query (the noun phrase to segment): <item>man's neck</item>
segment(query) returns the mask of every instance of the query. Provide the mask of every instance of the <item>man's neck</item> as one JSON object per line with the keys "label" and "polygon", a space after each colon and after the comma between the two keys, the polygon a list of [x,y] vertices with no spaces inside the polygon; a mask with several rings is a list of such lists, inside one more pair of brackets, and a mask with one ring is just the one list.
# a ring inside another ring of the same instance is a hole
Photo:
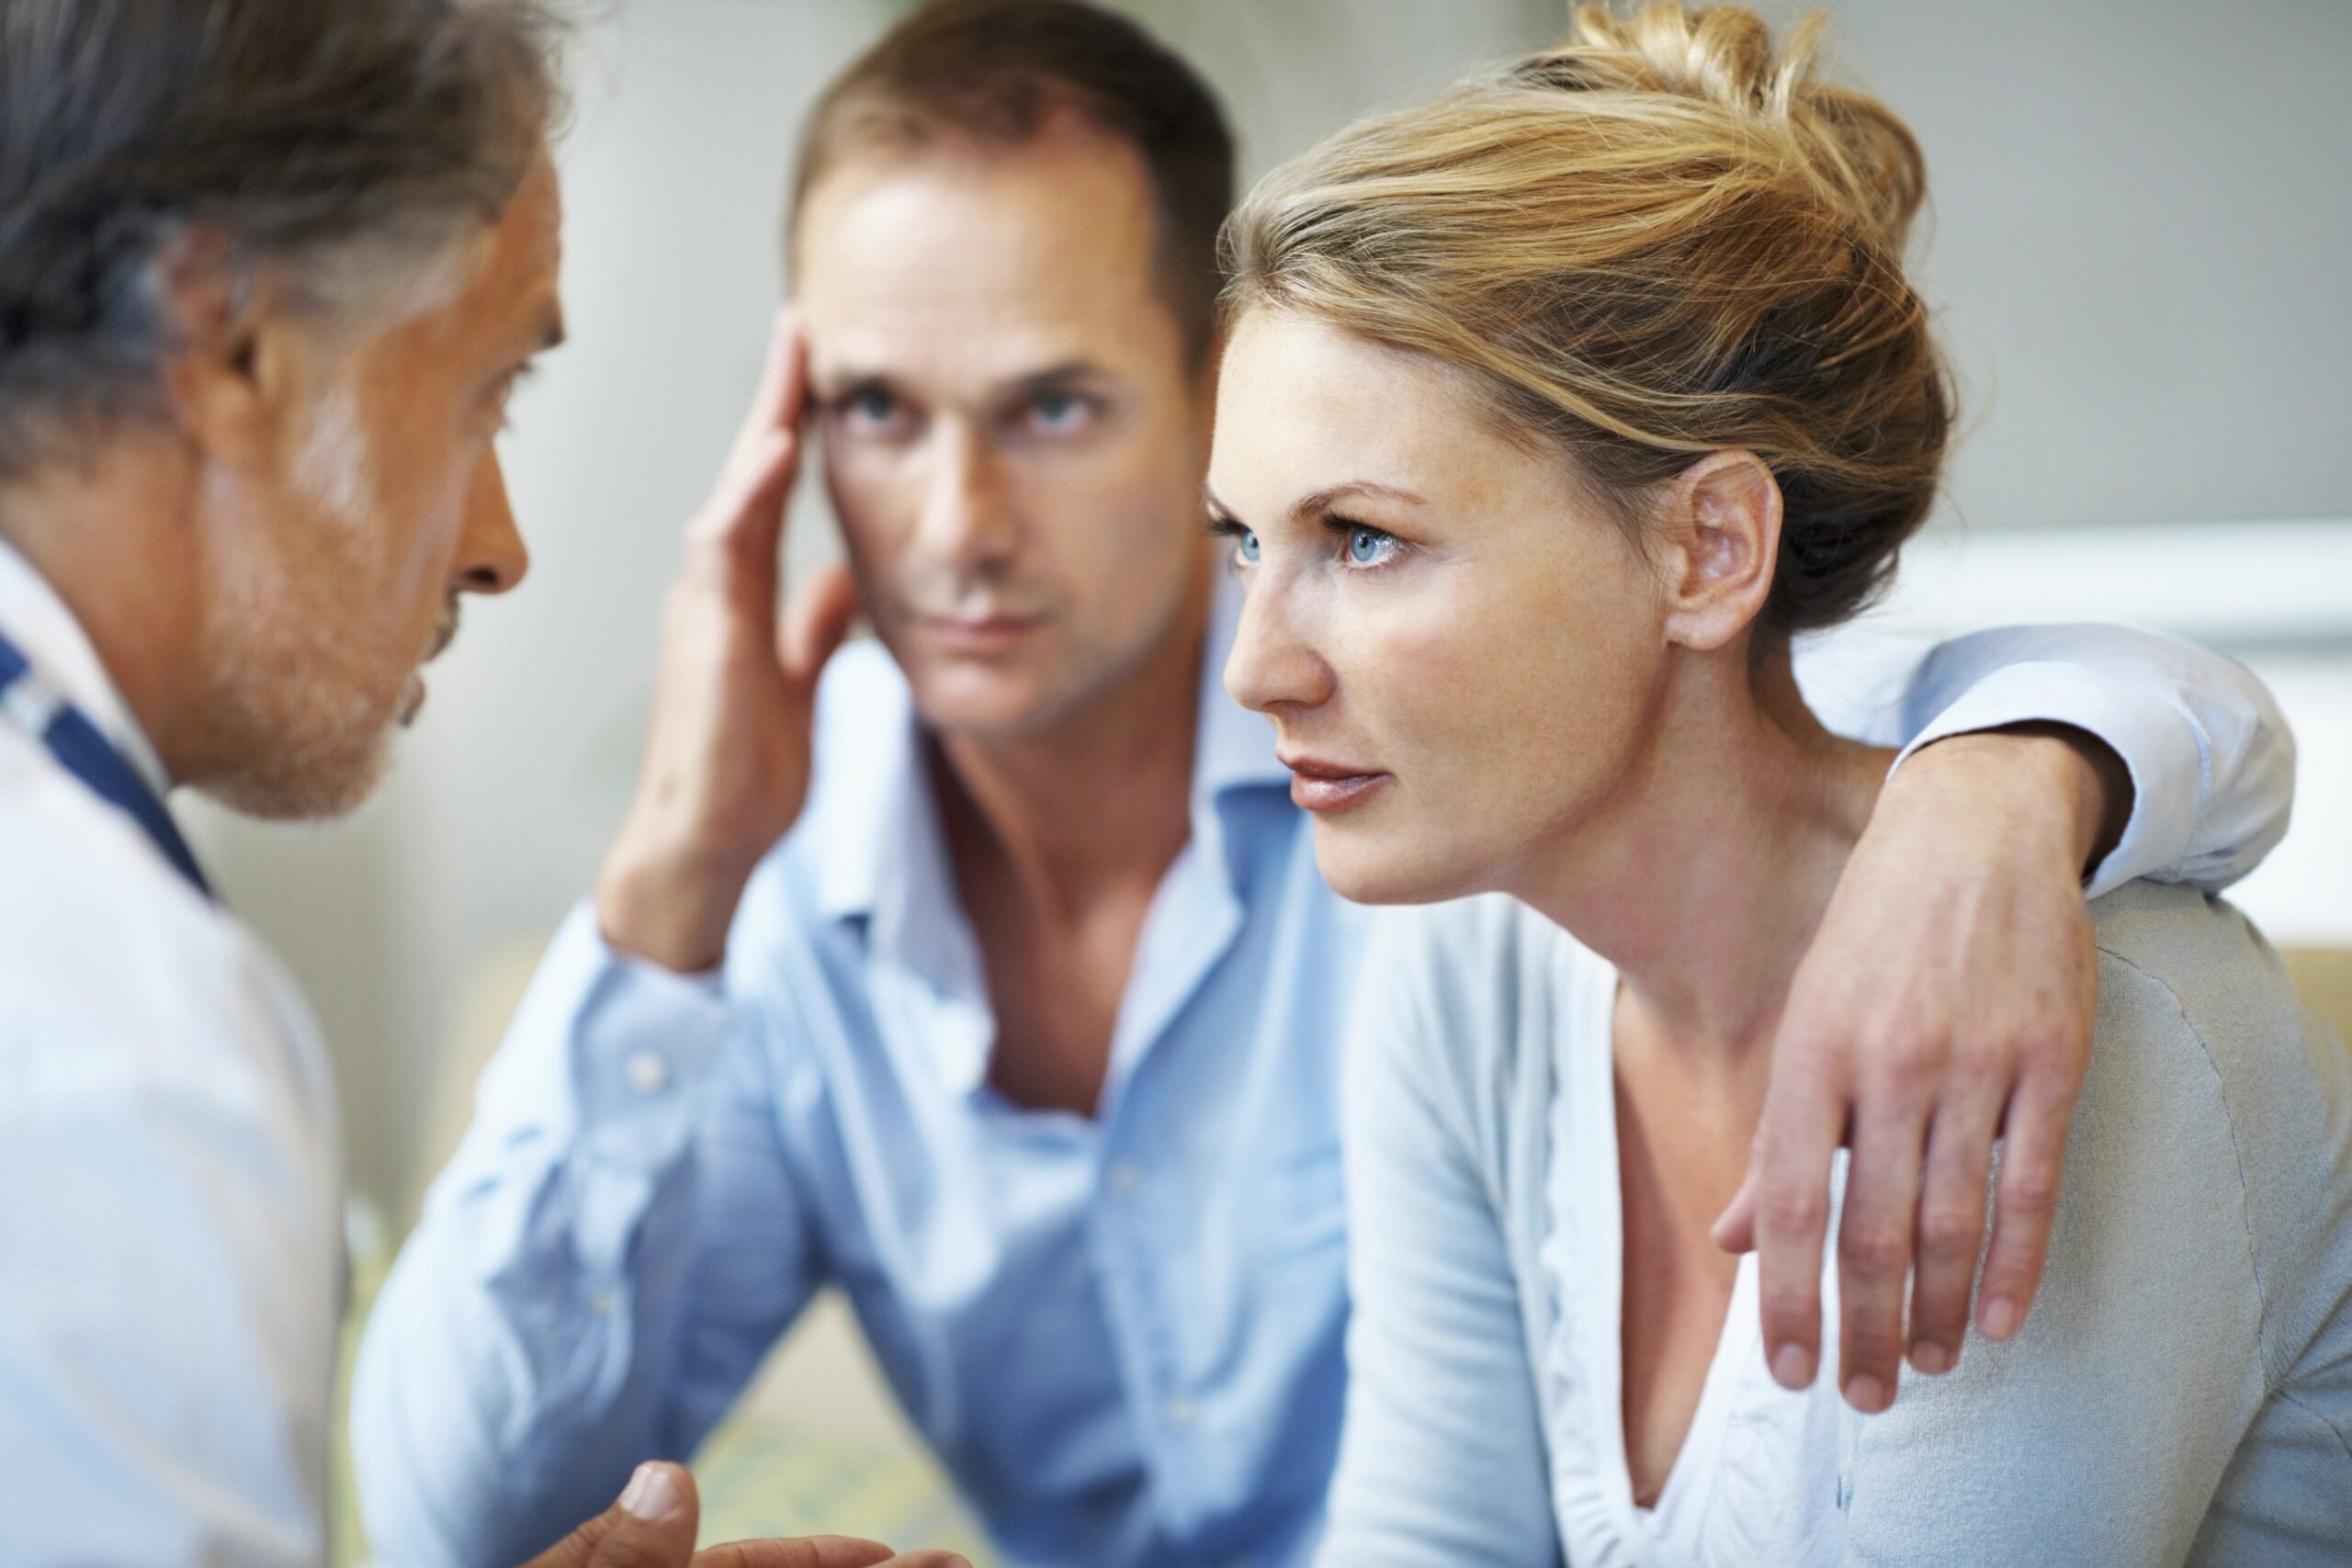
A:
{"label": "man's neck", "polygon": [[952,736],[940,740],[942,804],[961,868],[990,861],[1037,912],[1048,918],[1079,916],[1108,890],[1156,886],[1190,835],[1189,807],[1210,595],[1205,585],[1188,599],[1166,634],[1130,674],[1052,726],[1034,734],[997,740]]}
{"label": "man's neck", "polygon": [[1694,659],[1670,677],[1644,751],[1611,799],[1516,891],[1616,966],[1643,1032],[1666,1043],[1695,1066],[1756,1081],[1757,1055],[1767,1054],[1793,974],[1873,807],[1891,753],[1832,737],[1803,704],[1783,651],[1761,657],[1755,672]]}
{"label": "man's neck", "polygon": [[198,673],[202,626],[194,587],[202,574],[185,520],[186,475],[178,458],[160,446],[125,435],[86,465],[55,464],[0,497],[0,534],[71,613],[128,710],[171,778],[186,777],[187,683]]}

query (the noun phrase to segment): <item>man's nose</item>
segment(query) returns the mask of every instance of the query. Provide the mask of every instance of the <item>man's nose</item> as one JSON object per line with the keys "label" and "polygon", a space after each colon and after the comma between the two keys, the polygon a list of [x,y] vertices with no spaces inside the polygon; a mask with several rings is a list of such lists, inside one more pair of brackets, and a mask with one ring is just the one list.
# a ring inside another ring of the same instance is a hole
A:
{"label": "man's nose", "polygon": [[494,452],[486,456],[475,473],[459,556],[457,587],[462,591],[488,594],[504,593],[519,584],[528,571],[529,553],[516,525],[498,456]]}
{"label": "man's nose", "polygon": [[1265,577],[1249,584],[1224,673],[1225,685],[1233,699],[1252,710],[1268,713],[1315,707],[1329,700],[1337,687],[1331,668],[1296,625],[1298,608],[1278,578]]}
{"label": "man's nose", "polygon": [[979,433],[942,422],[919,531],[927,553],[968,572],[1005,564],[1017,551],[1017,530],[996,457]]}

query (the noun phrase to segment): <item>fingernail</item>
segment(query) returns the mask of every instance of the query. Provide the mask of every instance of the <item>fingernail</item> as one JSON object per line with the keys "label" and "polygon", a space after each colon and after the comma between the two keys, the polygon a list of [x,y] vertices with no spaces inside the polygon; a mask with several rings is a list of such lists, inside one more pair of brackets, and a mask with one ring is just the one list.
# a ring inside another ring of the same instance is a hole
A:
{"label": "fingernail", "polygon": [[678,1512],[683,1503],[682,1492],[668,1466],[649,1461],[638,1467],[618,1502],[624,1510],[642,1521],[656,1522],[671,1517]]}
{"label": "fingernail", "polygon": [[1983,1328],[1986,1338],[2004,1341],[2017,1331],[2018,1315],[2015,1303],[2007,1297],[1994,1299],[1985,1304],[1983,1313]]}
{"label": "fingernail", "polygon": [[1772,1355],[1770,1364],[1772,1375],[1781,1386],[1792,1391],[1802,1391],[1812,1383],[1814,1372],[1812,1359],[1800,1344],[1789,1343],[1781,1346]]}
{"label": "fingernail", "polygon": [[1877,1414],[1884,1408],[1886,1400],[1884,1385],[1874,1375],[1860,1374],[1848,1382],[1845,1391],[1848,1402],[1853,1407],[1863,1414]]}
{"label": "fingernail", "polygon": [[1939,1375],[1950,1370],[1953,1360],[1948,1348],[1937,1343],[1924,1342],[1912,1347],[1911,1361],[1916,1371],[1927,1375]]}

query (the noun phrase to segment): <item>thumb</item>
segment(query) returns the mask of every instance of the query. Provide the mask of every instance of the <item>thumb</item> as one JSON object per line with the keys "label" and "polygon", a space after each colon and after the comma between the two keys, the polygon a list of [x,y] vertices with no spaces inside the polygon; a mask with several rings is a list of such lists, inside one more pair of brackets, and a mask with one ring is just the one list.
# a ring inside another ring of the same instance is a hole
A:
{"label": "thumb", "polygon": [[1736,1193],[1711,1228],[1711,1239],[1717,1247],[1732,1254],[1744,1254],[1754,1251],[1756,1247],[1755,1234],[1757,1171],[1752,1159],[1751,1164]]}
{"label": "thumb", "polygon": [[792,597],[778,634],[778,659],[786,676],[802,685],[812,685],[823,667],[846,638],[860,609],[854,581],[845,562],[834,561],[814,570]]}
{"label": "thumb", "polygon": [[617,1501],[602,1515],[582,1524],[563,1540],[524,1568],[689,1568],[698,1530],[699,1504],[695,1485],[685,1469],[673,1463],[656,1461],[640,1464]]}

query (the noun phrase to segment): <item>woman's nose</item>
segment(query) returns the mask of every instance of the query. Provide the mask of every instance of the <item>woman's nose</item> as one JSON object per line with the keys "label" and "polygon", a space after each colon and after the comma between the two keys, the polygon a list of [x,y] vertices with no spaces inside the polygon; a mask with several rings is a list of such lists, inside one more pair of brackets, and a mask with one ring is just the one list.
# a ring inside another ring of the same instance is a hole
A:
{"label": "woman's nose", "polygon": [[1229,694],[1245,707],[1270,714],[1320,705],[1331,695],[1336,684],[1331,668],[1295,623],[1295,608],[1278,582],[1269,579],[1250,584],[1223,676]]}

